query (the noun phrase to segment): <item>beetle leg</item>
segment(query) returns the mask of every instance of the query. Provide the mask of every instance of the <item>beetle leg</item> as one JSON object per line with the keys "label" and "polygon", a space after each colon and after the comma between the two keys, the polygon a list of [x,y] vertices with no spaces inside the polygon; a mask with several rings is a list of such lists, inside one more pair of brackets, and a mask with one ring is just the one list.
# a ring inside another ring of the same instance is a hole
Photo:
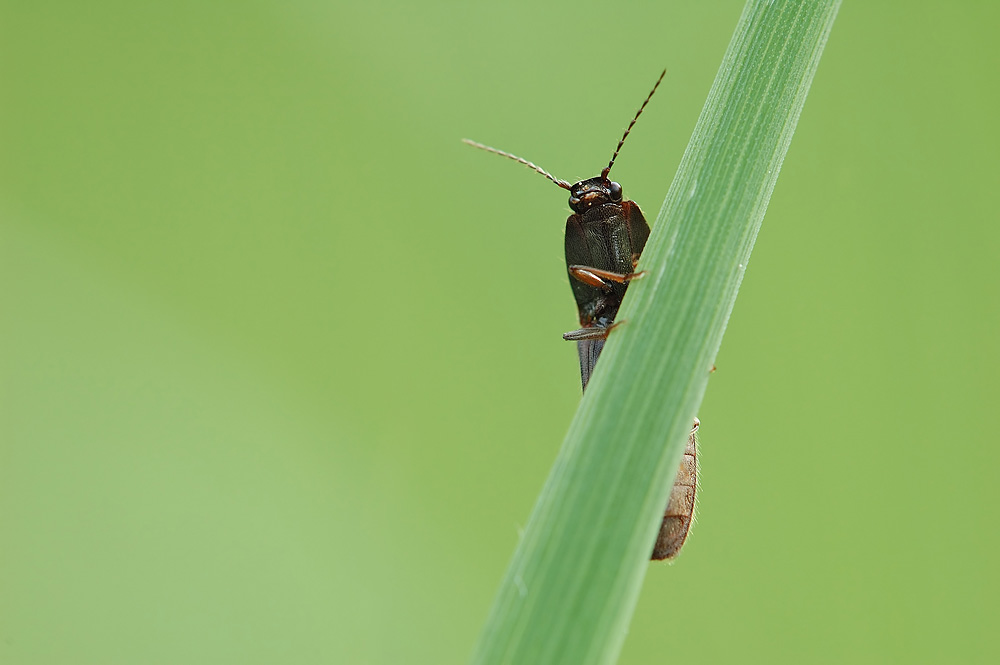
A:
{"label": "beetle leg", "polygon": [[570,275],[587,285],[606,290],[610,290],[610,286],[605,280],[617,283],[623,284],[635,279],[640,278],[646,274],[645,271],[634,273],[624,274],[586,266],[578,265],[569,265],[568,270]]}
{"label": "beetle leg", "polygon": [[609,332],[626,321],[619,321],[607,326],[590,326],[568,332],[563,334],[563,339],[569,341],[576,341],[592,339],[605,339],[609,336]]}

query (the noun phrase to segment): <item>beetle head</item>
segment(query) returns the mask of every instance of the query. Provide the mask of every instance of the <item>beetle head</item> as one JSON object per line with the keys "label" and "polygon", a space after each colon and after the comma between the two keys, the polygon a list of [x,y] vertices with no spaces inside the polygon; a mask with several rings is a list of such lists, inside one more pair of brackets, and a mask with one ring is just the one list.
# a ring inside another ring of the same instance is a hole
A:
{"label": "beetle head", "polygon": [[581,214],[595,206],[608,203],[622,203],[622,187],[616,182],[610,181],[606,176],[599,176],[590,179],[578,182],[572,186],[569,204],[574,212]]}

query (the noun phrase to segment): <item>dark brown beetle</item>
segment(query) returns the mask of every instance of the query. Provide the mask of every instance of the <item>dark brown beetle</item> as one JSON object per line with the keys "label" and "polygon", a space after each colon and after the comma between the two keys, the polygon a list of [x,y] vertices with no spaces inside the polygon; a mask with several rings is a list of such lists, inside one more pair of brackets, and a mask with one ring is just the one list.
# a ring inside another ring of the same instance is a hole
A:
{"label": "dark brown beetle", "polygon": [[[569,204],[574,213],[566,220],[565,253],[570,282],[579,312],[580,328],[564,334],[563,339],[577,342],[582,384],[585,390],[609,333],[616,325],[615,320],[630,281],[643,275],[634,271],[651,230],[637,204],[624,198],[621,185],[609,179],[608,175],[625,140],[665,75],[665,69],[623,134],[609,163],[598,176],[572,184],[555,177],[531,162],[506,152],[466,139],[467,144],[514,160],[531,168],[570,192]],[[651,558],[655,560],[670,559],[678,554],[687,536],[693,515],[697,473],[695,433],[699,424],[696,420],[667,506]]]}

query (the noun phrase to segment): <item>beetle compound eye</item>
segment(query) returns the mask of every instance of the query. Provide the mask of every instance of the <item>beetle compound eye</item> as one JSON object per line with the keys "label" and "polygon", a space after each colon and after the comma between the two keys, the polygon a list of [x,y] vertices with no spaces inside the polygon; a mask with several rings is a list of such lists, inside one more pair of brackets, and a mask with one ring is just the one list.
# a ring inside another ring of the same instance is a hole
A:
{"label": "beetle compound eye", "polygon": [[609,186],[609,191],[612,201],[620,201],[622,198],[622,189],[619,183],[615,182],[611,182]]}

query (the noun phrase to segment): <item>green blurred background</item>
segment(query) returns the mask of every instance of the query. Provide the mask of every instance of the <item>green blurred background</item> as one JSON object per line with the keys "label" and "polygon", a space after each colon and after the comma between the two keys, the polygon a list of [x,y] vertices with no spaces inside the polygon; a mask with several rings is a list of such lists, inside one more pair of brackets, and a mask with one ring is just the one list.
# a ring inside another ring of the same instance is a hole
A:
{"label": "green blurred background", "polygon": [[[518,153],[569,180],[595,175],[663,66],[668,75],[616,164],[616,177],[654,219],[742,9],[741,1],[709,3],[509,3],[492,7],[459,3],[179,2],[4,3],[0,20],[0,221],[2,249],[2,399],[0,455],[0,663],[452,663],[467,660],[512,550],[580,398],[576,351],[559,336],[577,323],[561,255],[566,194],[525,169],[461,145],[466,136]],[[679,562],[650,569],[620,662],[997,662],[998,634],[998,433],[1000,188],[996,30],[1000,9],[989,3],[848,3],[841,10],[777,186],[702,408],[700,520]]]}

